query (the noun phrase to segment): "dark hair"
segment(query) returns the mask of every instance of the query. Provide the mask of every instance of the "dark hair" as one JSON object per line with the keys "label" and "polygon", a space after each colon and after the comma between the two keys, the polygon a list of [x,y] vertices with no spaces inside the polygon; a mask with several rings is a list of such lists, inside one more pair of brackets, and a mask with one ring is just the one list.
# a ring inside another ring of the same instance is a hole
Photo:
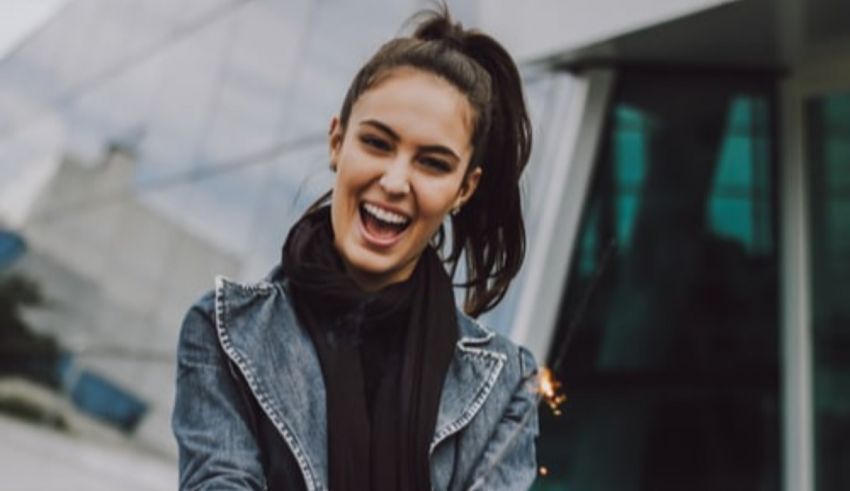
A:
{"label": "dark hair", "polygon": [[[353,106],[360,96],[396,67],[412,67],[438,75],[452,84],[466,96],[474,111],[472,139],[473,151],[467,173],[481,166],[483,171],[477,190],[459,213],[451,216],[451,249],[445,260],[452,265],[452,277],[463,254],[465,258],[467,280],[459,285],[466,288],[464,309],[469,315],[476,316],[495,307],[504,296],[510,283],[519,271],[525,252],[525,233],[521,210],[519,178],[529,158],[531,147],[531,129],[523,97],[519,73],[513,60],[503,47],[492,38],[476,30],[466,30],[452,19],[444,4],[439,10],[422,12],[411,18],[417,24],[412,36],[393,39],[382,46],[355,76],[346,94],[340,113],[340,125],[345,130]],[[437,248],[442,247],[444,232],[442,228],[437,238]]]}

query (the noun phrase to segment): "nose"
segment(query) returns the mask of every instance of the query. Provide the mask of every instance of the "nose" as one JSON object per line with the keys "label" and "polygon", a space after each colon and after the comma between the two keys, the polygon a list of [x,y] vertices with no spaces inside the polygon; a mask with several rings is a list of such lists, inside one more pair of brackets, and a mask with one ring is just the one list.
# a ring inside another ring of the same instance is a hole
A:
{"label": "nose", "polygon": [[410,172],[408,163],[403,158],[396,158],[385,169],[383,174],[379,180],[379,184],[384,191],[390,195],[406,195],[411,191],[409,171]]}

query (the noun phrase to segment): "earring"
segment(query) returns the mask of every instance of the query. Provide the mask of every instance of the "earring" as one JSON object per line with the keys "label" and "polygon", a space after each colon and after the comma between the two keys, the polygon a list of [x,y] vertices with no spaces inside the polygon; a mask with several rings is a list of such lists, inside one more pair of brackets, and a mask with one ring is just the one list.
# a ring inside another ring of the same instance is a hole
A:
{"label": "earring", "polygon": [[335,173],[337,170],[337,166],[335,162],[331,162],[329,165],[329,169],[333,172]]}
{"label": "earring", "polygon": [[457,216],[461,210],[461,206],[459,205],[451,210],[451,212],[450,212],[452,216]]}

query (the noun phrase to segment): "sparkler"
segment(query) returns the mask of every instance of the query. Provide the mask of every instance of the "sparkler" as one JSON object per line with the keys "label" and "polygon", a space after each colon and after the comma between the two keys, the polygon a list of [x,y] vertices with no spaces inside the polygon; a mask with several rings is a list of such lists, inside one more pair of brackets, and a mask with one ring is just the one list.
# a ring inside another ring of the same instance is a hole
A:
{"label": "sparkler", "polygon": [[[535,395],[533,402],[525,412],[522,418],[508,437],[498,453],[492,458],[486,469],[472,485],[469,490],[483,489],[485,479],[502,459],[531,419],[537,412],[539,403],[544,399],[557,417],[561,413],[559,406],[566,401],[566,395],[557,393],[561,384],[552,375],[552,371],[544,367],[537,373],[533,373],[523,379],[521,383],[525,385],[534,383],[533,391]],[[539,470],[540,475],[544,476],[548,474],[548,468],[542,466]]]}
{"label": "sparkler", "polygon": [[583,297],[573,318],[569,324],[563,341],[551,369],[546,367],[540,367],[538,394],[547,404],[555,417],[562,414],[560,407],[567,399],[565,394],[559,393],[562,383],[556,379],[554,373],[560,371],[566,354],[567,348],[571,342],[580,322],[586,312],[589,301],[597,287],[604,271],[616,246],[616,242],[613,237],[608,243],[599,265]]}
{"label": "sparkler", "polygon": [[[616,242],[613,237],[609,242],[591,281],[579,305],[576,313],[568,326],[562,343],[551,369],[542,366],[538,373],[534,373],[522,380],[522,384],[527,384],[534,380],[536,383],[534,389],[535,399],[500,449],[491,460],[486,469],[472,485],[469,490],[483,489],[485,479],[504,457],[516,439],[531,419],[537,412],[540,401],[545,401],[555,417],[562,414],[560,407],[567,399],[566,395],[558,391],[563,384],[555,378],[554,373],[560,370],[565,358],[567,348],[571,341],[579,324],[585,313],[591,297],[598,284],[616,246]],[[542,465],[538,471],[541,476],[547,476],[550,470]]]}
{"label": "sparkler", "polygon": [[566,395],[558,392],[562,384],[554,376],[551,370],[543,366],[540,370],[538,391],[541,399],[545,401],[554,415],[559,417],[562,413],[560,407],[567,399]]}

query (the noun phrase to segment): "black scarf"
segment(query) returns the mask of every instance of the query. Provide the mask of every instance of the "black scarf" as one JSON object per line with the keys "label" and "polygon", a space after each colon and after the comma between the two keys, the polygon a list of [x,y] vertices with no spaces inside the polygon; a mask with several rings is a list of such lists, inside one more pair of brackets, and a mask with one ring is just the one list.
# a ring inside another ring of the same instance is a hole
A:
{"label": "black scarf", "polygon": [[[329,488],[334,491],[430,490],[429,449],[435,428],[442,386],[458,335],[455,308],[451,282],[437,254],[430,246],[426,247],[410,279],[371,293],[361,290],[346,273],[341,259],[334,245],[329,206],[305,215],[291,230],[283,248],[283,272],[290,282],[297,315],[314,342],[323,373],[326,390],[328,440]],[[377,397],[367,402],[360,346],[376,329],[402,329],[400,372],[386,374],[378,385]]]}

